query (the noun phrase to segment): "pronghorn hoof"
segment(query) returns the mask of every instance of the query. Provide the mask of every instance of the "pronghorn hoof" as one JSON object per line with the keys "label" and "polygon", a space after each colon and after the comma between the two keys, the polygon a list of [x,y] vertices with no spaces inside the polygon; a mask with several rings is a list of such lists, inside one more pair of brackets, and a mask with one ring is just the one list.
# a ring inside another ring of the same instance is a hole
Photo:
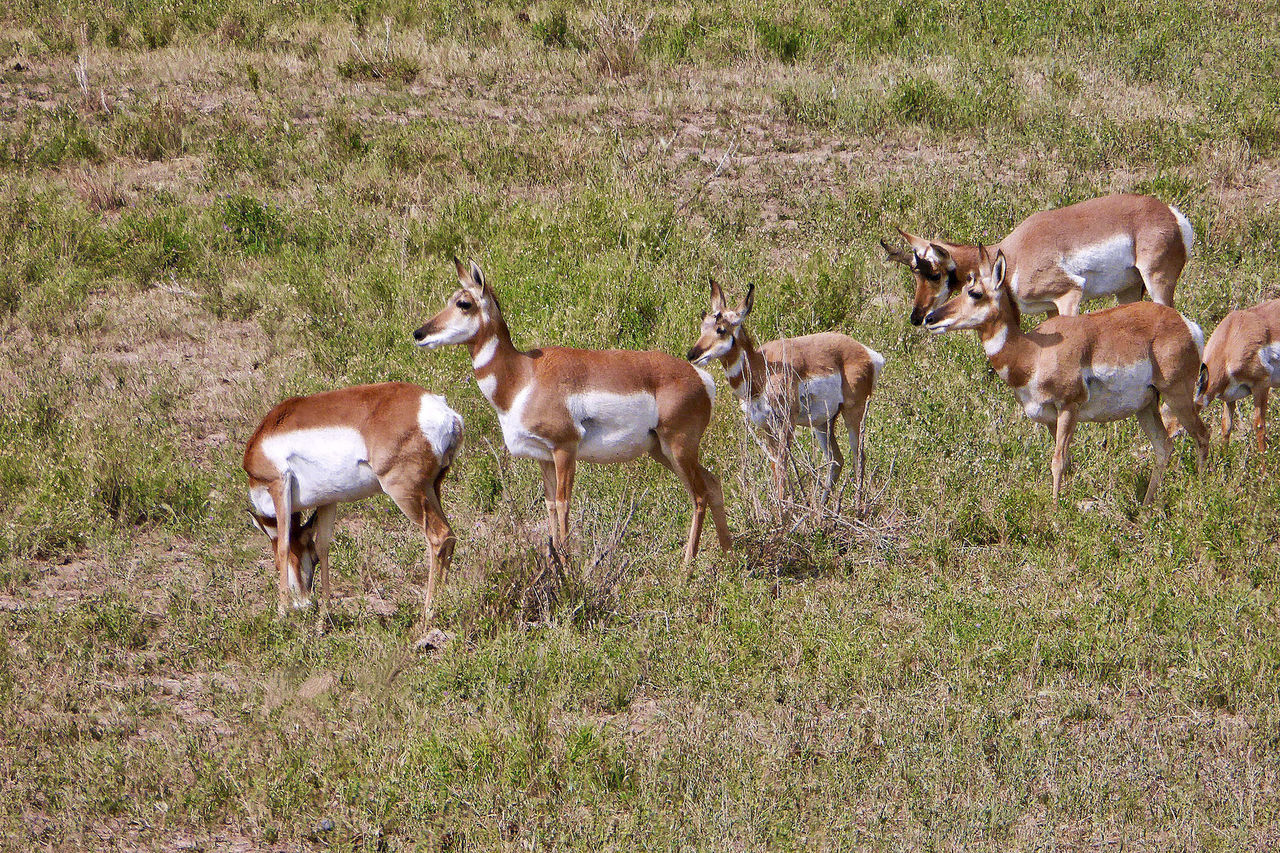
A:
{"label": "pronghorn hoof", "polygon": [[420,651],[435,651],[443,649],[452,639],[452,635],[438,628],[432,628],[415,643],[415,648]]}

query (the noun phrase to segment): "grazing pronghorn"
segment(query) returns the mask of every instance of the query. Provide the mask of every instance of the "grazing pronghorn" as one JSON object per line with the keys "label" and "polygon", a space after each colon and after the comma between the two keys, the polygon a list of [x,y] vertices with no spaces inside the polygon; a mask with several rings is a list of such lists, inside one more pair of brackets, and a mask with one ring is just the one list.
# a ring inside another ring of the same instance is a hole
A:
{"label": "grazing pronghorn", "polygon": [[[1008,268],[1008,287],[1022,313],[1076,316],[1080,303],[1114,294],[1121,305],[1141,300],[1144,288],[1158,304],[1173,306],[1173,290],[1189,255],[1195,232],[1186,217],[1175,208],[1147,195],[1108,195],[1029,216],[991,250],[1003,252]],[[979,268],[979,247],[928,240],[898,229],[910,249],[898,250],[881,241],[889,259],[910,267],[916,284],[910,322],[918,326],[929,311],[939,309]]]}
{"label": "grazing pronghorn", "polygon": [[1213,332],[1206,347],[1204,358],[1206,369],[1195,401],[1202,408],[1220,396],[1225,402],[1221,433],[1224,441],[1228,439],[1234,426],[1236,401],[1251,394],[1254,402],[1253,421],[1259,453],[1266,453],[1266,417],[1270,388],[1280,386],[1280,298],[1246,309],[1234,311],[1226,316]]}
{"label": "grazing pronghorn", "polygon": [[838,478],[844,462],[835,431],[837,419],[843,417],[847,429],[856,487],[861,489],[865,456],[863,438],[868,401],[885,361],[881,355],[844,334],[822,333],[768,342],[759,347],[743,323],[753,307],[754,287],[752,283],[740,308],[729,310],[718,283],[710,281],[710,312],[703,314],[699,336],[687,356],[697,366],[718,358],[750,424],[762,431],[756,436],[773,463],[774,483],[779,501],[784,497],[787,461],[796,424],[812,427],[828,464],[822,499],[825,503]]}
{"label": "grazing pronghorn", "polygon": [[[463,419],[440,397],[409,383],[396,382],[352,387],[287,399],[274,407],[261,422],[245,449],[243,465],[248,477],[254,522],[273,541],[281,616],[285,614],[291,595],[297,608],[310,600],[314,568],[321,568],[322,621],[330,599],[328,554],[339,502],[356,501],[385,491],[412,522],[423,528],[429,543],[428,574],[424,600],[423,632],[432,618],[432,603],[437,584],[443,582],[456,542],[441,505],[441,484],[462,442]],[[300,523],[302,510],[316,508],[306,524]]]}
{"label": "grazing pronghorn", "polygon": [[430,349],[451,344],[467,344],[479,389],[496,410],[506,446],[513,456],[539,460],[553,541],[563,548],[568,538],[569,506],[577,461],[621,464],[647,453],[676,474],[693,501],[693,512],[684,557],[687,564],[695,559],[706,509],[710,509],[721,549],[732,549],[720,483],[699,461],[699,443],[710,419],[715,383],[709,375],[676,358],[660,352],[615,350],[597,351],[550,347],[521,352],[514,347],[496,296],[474,261],[468,270],[455,258],[460,287],[448,298],[443,309],[413,333],[416,344]]}
{"label": "grazing pronghorn", "polygon": [[1026,333],[1021,330],[1019,308],[1007,283],[1007,261],[998,250],[993,263],[985,248],[979,247],[979,268],[958,296],[926,315],[925,326],[934,333],[968,329],[977,330],[992,368],[1011,386],[1029,418],[1048,427],[1056,440],[1052,466],[1054,499],[1058,497],[1076,422],[1108,422],[1135,415],[1156,450],[1154,468],[1143,503],[1151,503],[1173,448],[1158,411],[1162,398],[1195,440],[1199,466],[1202,470],[1209,442],[1193,398],[1200,369],[1203,336],[1199,327],[1168,306],[1152,303],[1123,305],[1077,317],[1057,316]]}

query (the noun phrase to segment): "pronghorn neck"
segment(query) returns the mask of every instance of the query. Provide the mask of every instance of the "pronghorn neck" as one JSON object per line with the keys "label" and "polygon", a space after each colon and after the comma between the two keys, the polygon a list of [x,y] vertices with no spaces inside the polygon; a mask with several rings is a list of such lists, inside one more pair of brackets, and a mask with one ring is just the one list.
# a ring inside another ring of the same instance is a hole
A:
{"label": "pronghorn neck", "polygon": [[1000,294],[1000,312],[977,329],[985,353],[991,365],[1004,380],[1016,383],[1011,373],[1012,367],[1025,361],[1026,349],[1029,342],[1021,329],[1020,311],[1008,292]]}
{"label": "pronghorn neck", "polygon": [[480,330],[468,343],[473,369],[478,386],[490,403],[501,410],[506,409],[511,397],[524,383],[522,378],[524,374],[522,362],[527,356],[516,349],[511,340],[509,329],[502,315],[496,299],[488,293],[492,311],[486,313]]}
{"label": "pronghorn neck", "polygon": [[765,359],[757,347],[749,331],[743,325],[735,333],[732,347],[721,359],[727,378],[736,396],[743,400],[751,400],[763,395],[766,377]]}

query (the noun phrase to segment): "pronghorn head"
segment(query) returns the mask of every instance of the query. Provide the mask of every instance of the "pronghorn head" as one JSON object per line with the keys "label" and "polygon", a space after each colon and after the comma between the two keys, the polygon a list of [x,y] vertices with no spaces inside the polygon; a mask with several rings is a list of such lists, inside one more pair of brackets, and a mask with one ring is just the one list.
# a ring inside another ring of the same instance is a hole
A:
{"label": "pronghorn head", "polygon": [[1002,249],[993,260],[984,246],[979,248],[980,263],[977,274],[971,273],[966,284],[960,288],[957,297],[930,311],[924,319],[925,327],[933,333],[979,328],[991,320],[1007,312],[1012,304],[1005,283],[1007,265]]}
{"label": "pronghorn head", "polygon": [[446,301],[444,308],[413,333],[416,345],[432,349],[448,345],[466,343],[476,336],[493,313],[495,301],[479,266],[473,261],[466,268],[455,256],[454,260],[460,286]]}
{"label": "pronghorn head", "polygon": [[898,232],[908,244],[908,249],[896,249],[881,239],[881,245],[886,250],[888,260],[904,264],[911,270],[915,281],[915,292],[910,321],[913,325],[920,325],[926,314],[942,305],[959,287],[954,259],[945,247],[908,233],[899,228]]}
{"label": "pronghorn head", "polygon": [[[311,516],[304,524],[301,520],[301,513],[295,513],[291,516],[289,551],[288,559],[290,584],[298,581],[299,587],[296,591],[298,596],[309,595],[311,579],[319,560],[316,545],[316,520],[319,512],[313,512]],[[261,515],[249,510],[254,525],[270,539],[273,549],[278,537],[277,519]]]}
{"label": "pronghorn head", "polygon": [[732,350],[736,336],[743,322],[752,309],[754,297],[754,284],[750,285],[742,305],[736,310],[727,309],[719,284],[712,278],[710,284],[710,312],[703,312],[700,330],[700,336],[688,352],[688,359],[695,364],[701,365],[726,355]]}

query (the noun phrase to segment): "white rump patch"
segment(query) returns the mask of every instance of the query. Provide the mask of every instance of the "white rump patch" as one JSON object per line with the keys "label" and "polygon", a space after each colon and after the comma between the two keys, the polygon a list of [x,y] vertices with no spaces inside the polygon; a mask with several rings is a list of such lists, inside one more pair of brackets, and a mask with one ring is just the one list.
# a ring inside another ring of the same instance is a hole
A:
{"label": "white rump patch", "polygon": [[1088,300],[1122,291],[1141,280],[1135,266],[1135,251],[1132,237],[1126,234],[1120,234],[1096,244],[1080,247],[1066,255],[1060,260],[1060,267],[1064,273],[1078,283],[1083,291],[1083,300]]}
{"label": "white rump patch", "polygon": [[1180,315],[1188,330],[1196,346],[1199,357],[1203,360],[1205,348],[1205,339],[1203,331],[1199,325],[1185,316]]}
{"label": "white rump patch", "polygon": [[878,381],[886,361],[885,357],[878,352],[864,345],[863,346],[872,362],[873,374],[873,383]]}
{"label": "white rump patch", "polygon": [[1270,375],[1270,382],[1272,386],[1280,385],[1280,343],[1273,343],[1262,346],[1258,351],[1258,357],[1260,362],[1268,371]]}
{"label": "white rump patch", "polygon": [[[294,511],[338,502],[359,500],[382,491],[379,481],[369,464],[367,445],[359,431],[351,427],[330,426],[319,428],[299,430],[273,435],[264,439],[261,446],[264,454],[280,472],[290,471],[293,475],[294,489],[291,503]],[[275,517],[274,507],[267,496],[268,513],[251,492],[250,496],[263,515]]]}
{"label": "white rump patch", "polygon": [[[590,391],[568,396],[566,405],[579,432],[578,458],[584,461],[599,463],[613,463],[633,460],[649,450],[653,443],[653,430],[658,426],[659,416],[656,398],[650,393],[619,394],[605,391]],[[705,382],[711,382],[711,377],[700,370]]]}
{"label": "white rump patch", "polygon": [[836,415],[844,401],[842,376],[839,374],[810,377],[800,382],[798,388],[798,400],[801,418],[801,423],[816,427],[825,425]]}
{"label": "white rump patch", "polygon": [[418,417],[418,423],[422,433],[430,445],[440,465],[449,466],[461,444],[464,423],[460,415],[448,406],[444,397],[432,394],[424,394],[421,399]]}
{"label": "white rump patch", "polygon": [[1081,377],[1084,382],[1088,396],[1079,409],[1079,421],[1102,422],[1116,420],[1133,415],[1150,403],[1154,396],[1152,385],[1153,369],[1149,360],[1144,359],[1130,365],[1098,365],[1082,368]]}
{"label": "white rump patch", "polygon": [[1179,227],[1186,252],[1189,255],[1195,239],[1195,235],[1194,228],[1186,217],[1176,208],[1171,205],[1168,208],[1175,218]]}

